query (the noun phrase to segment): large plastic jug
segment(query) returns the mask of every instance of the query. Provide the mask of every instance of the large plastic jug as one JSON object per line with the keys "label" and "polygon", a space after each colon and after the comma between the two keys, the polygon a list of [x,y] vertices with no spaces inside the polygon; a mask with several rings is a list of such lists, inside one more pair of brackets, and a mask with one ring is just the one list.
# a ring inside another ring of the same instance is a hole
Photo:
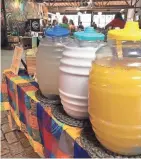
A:
{"label": "large plastic jug", "polygon": [[95,133],[97,138],[103,146],[112,151],[120,154],[127,155],[134,155],[141,154],[141,30],[136,22],[127,22],[124,29],[118,30],[112,30],[108,32],[108,44],[100,48],[97,52],[97,54],[105,54],[105,57],[97,56],[97,59],[93,62],[89,80],[89,106],[88,108],[91,122]]}
{"label": "large plastic jug", "polygon": [[68,115],[74,118],[79,119],[83,119],[88,118],[88,82],[89,72],[91,65],[92,60],[94,60],[96,56],[95,53],[98,48],[103,44],[104,36],[103,34],[99,33],[96,32],[93,28],[89,27],[82,32],[78,32],[74,33],[74,40],[67,45],[63,53],[63,56],[60,63],[59,84],[59,91],[64,110],[65,110]]}
{"label": "large plastic jug", "polygon": [[67,42],[69,33],[69,30],[66,29],[59,26],[55,26],[54,28],[48,29],[45,32],[45,38],[41,40],[36,58],[36,66],[37,78],[39,85],[39,87],[41,91],[44,96],[49,98],[51,97],[52,99],[54,95],[58,95],[59,94],[58,87],[59,68],[59,66],[61,57],[62,59],[62,54],[64,47],[64,43]]}

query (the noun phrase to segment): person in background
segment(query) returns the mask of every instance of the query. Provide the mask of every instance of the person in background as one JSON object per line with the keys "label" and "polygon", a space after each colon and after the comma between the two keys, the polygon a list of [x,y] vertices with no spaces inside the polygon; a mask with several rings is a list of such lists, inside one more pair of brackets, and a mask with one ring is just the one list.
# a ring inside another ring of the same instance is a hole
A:
{"label": "person in background", "polygon": [[58,24],[57,20],[54,19],[52,23],[52,27],[56,26]]}
{"label": "person in background", "polygon": [[46,28],[49,29],[47,28],[52,28],[51,21],[52,20],[48,20]]}
{"label": "person in background", "polygon": [[68,19],[66,16],[63,16],[62,20],[62,24],[60,24],[60,26],[65,28],[69,28]]}
{"label": "person in background", "polygon": [[72,36],[75,31],[75,27],[74,23],[72,19],[70,19],[69,24],[69,29],[71,33]]}
{"label": "person in background", "polygon": [[116,12],[115,18],[109,23],[105,26],[105,30],[106,29],[110,27],[114,28],[119,27],[121,29],[123,29],[125,25],[125,22],[123,18],[122,19],[122,15],[119,11],[117,14]]}
{"label": "person in background", "polygon": [[78,30],[83,31],[84,29],[84,25],[83,27],[82,22],[80,22],[78,28]]}
{"label": "person in background", "polygon": [[97,25],[94,21],[92,24],[92,27],[95,29],[97,29]]}

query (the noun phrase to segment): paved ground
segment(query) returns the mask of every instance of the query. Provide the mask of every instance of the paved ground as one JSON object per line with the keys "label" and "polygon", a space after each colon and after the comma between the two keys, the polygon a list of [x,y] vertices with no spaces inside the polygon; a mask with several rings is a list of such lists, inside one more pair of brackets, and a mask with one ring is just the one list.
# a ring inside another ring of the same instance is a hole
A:
{"label": "paved ground", "polygon": [[[34,151],[32,147],[30,145],[27,139],[23,133],[17,130],[13,131],[10,129],[8,121],[7,114],[6,112],[2,112],[1,115],[1,135],[1,158],[40,158]],[[2,50],[1,53],[1,71],[10,67],[12,59],[13,53],[13,51],[8,51]],[[2,71],[1,74],[2,76]]]}
{"label": "paved ground", "polygon": [[23,133],[17,130],[13,131],[11,130],[9,126],[6,112],[2,112],[1,115],[1,158],[39,158],[39,157],[34,151],[27,139]]}

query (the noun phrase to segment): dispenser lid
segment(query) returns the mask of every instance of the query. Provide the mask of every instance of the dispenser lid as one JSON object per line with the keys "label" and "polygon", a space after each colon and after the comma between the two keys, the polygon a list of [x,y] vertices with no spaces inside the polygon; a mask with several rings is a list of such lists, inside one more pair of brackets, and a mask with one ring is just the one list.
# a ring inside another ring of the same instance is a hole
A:
{"label": "dispenser lid", "polygon": [[88,27],[83,31],[79,32],[75,32],[74,34],[75,38],[77,38],[79,40],[89,41],[104,40],[105,37],[104,34],[96,32],[96,29],[95,31],[93,27]]}
{"label": "dispenser lid", "polygon": [[139,25],[138,22],[128,21],[125,26],[124,29],[118,29],[110,30],[108,33],[108,37],[109,39],[113,39],[121,41],[125,40],[126,41],[140,41],[141,39],[141,29],[139,29]]}
{"label": "dispenser lid", "polygon": [[70,32],[69,31],[69,30],[58,25],[53,28],[47,29],[45,32],[46,37],[47,36],[54,37],[63,37],[68,36]]}

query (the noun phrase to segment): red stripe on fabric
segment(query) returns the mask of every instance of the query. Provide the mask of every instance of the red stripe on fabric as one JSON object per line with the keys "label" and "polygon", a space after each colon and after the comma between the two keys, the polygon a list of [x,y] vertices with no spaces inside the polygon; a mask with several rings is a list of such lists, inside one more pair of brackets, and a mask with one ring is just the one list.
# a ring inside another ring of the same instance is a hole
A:
{"label": "red stripe on fabric", "polygon": [[44,142],[46,149],[48,149],[51,153],[55,154],[57,152],[58,144],[58,143],[55,138],[51,133],[47,132],[48,131],[44,128],[46,127],[43,127],[43,134]]}
{"label": "red stripe on fabric", "polygon": [[58,141],[56,139],[51,133],[47,132],[47,131],[44,127],[43,130],[43,136],[45,147],[45,148],[51,152],[55,157],[56,155],[56,158],[68,158],[69,156],[61,151],[58,146],[59,146]]}
{"label": "red stripe on fabric", "polygon": [[19,102],[19,110],[24,114],[26,110],[26,106],[24,105],[23,101],[19,99],[18,104]]}

